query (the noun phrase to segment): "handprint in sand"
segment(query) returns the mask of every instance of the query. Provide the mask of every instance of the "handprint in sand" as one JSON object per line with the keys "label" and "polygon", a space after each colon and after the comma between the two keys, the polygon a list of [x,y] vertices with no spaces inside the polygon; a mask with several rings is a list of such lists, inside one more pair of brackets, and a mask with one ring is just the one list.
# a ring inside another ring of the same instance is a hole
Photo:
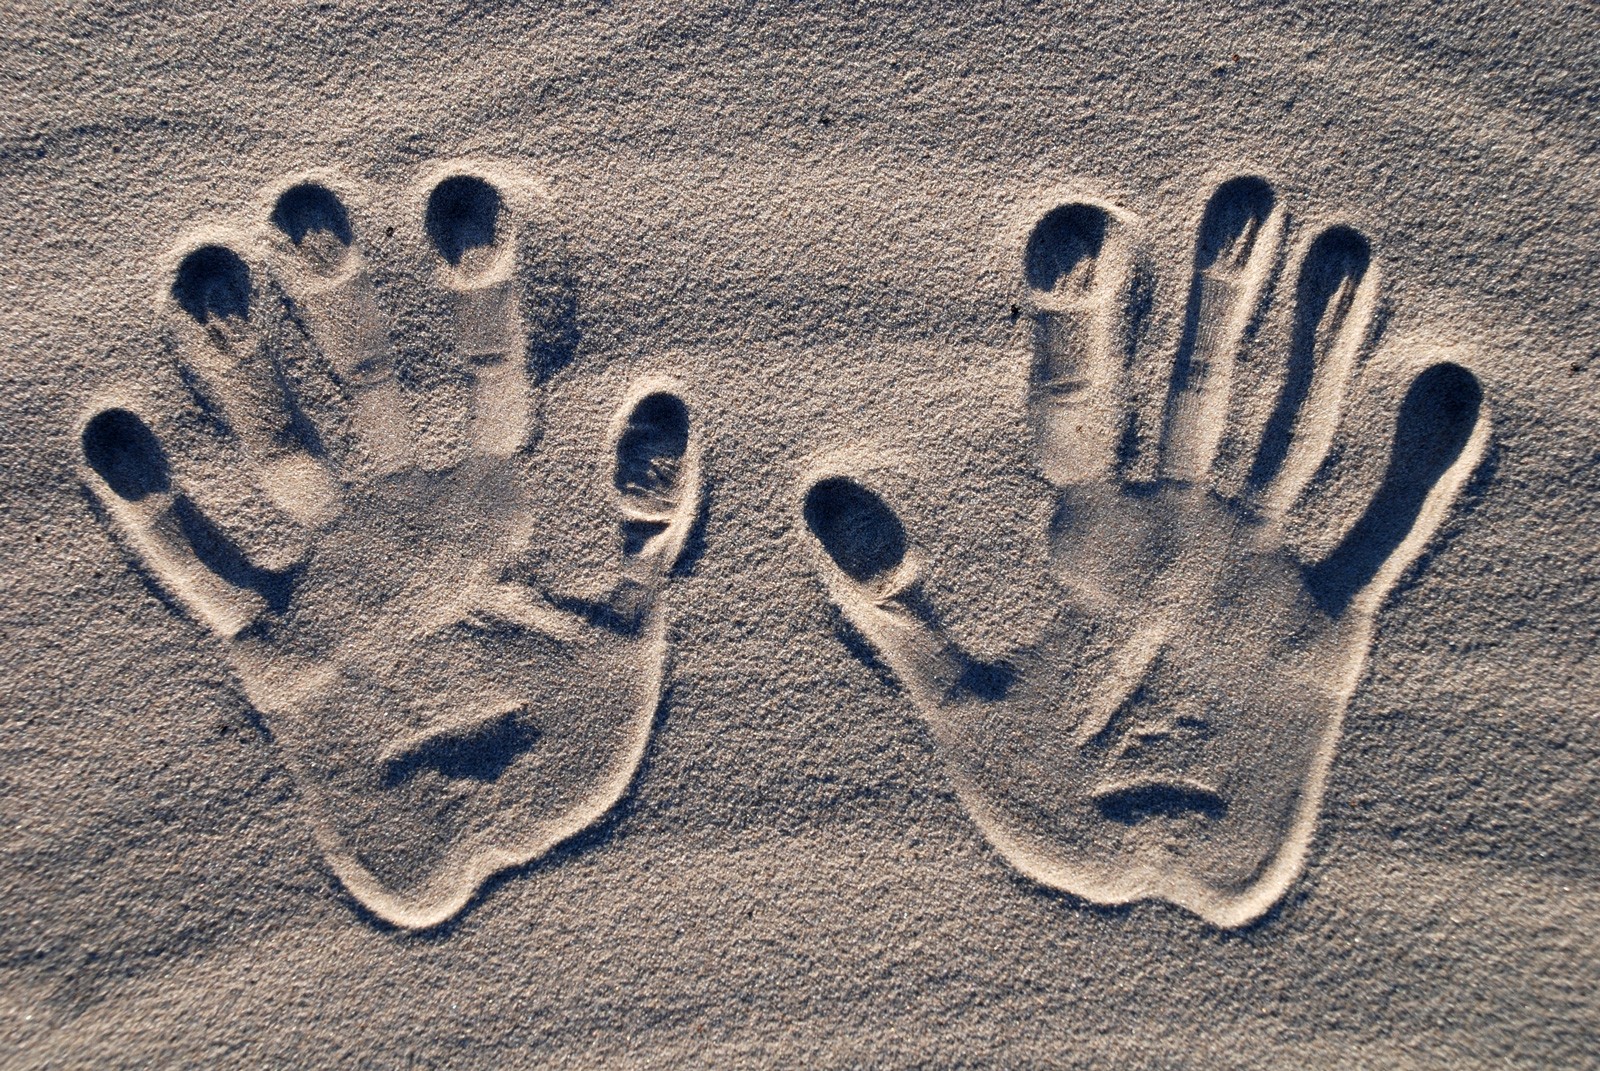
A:
{"label": "handprint in sand", "polygon": [[[1099,904],[1165,898],[1225,928],[1255,920],[1283,895],[1301,870],[1346,707],[1359,678],[1384,598],[1425,548],[1486,448],[1488,417],[1475,376],[1456,363],[1425,366],[1397,402],[1386,471],[1364,493],[1332,498],[1361,503],[1323,529],[1323,553],[1307,553],[1306,503],[1349,477],[1324,467],[1369,341],[1377,281],[1367,239],[1337,225],[1311,236],[1280,273],[1286,226],[1281,200],[1267,181],[1242,176],[1216,190],[1200,219],[1181,337],[1143,457],[1129,384],[1137,334],[1129,328],[1141,274],[1134,220],[1111,205],[1083,199],[1054,208],[1037,221],[1022,250],[1020,311],[1033,321],[1033,360],[1027,407],[1041,469],[1057,495],[1049,532],[1055,609],[1026,646],[995,662],[976,661],[946,635],[923,587],[927,558],[867,469],[842,460],[816,468],[803,486],[803,516],[832,598],[893,669],[929,723],[965,806],[1002,855],[1031,878]],[[1292,279],[1276,347],[1246,346],[1278,275]],[[1241,427],[1229,402],[1245,388],[1269,403]]]}
{"label": "handprint in sand", "polygon": [[530,183],[485,167],[440,167],[388,213],[390,228],[352,210],[336,176],[307,176],[270,191],[241,225],[202,232],[177,252],[158,296],[163,336],[227,455],[248,466],[238,510],[216,509],[219,496],[194,494],[159,431],[175,419],[128,395],[105,399],[81,426],[84,478],[101,515],[151,583],[215,635],[268,732],[284,747],[319,844],[339,880],[373,914],[403,927],[430,927],[456,914],[491,874],[532,860],[606,813],[627,789],[639,765],[656,712],[666,651],[660,598],[698,511],[698,451],[686,402],[668,381],[638,383],[592,446],[607,452],[609,524],[592,537],[610,550],[594,590],[547,589],[528,564],[541,536],[537,497],[543,401],[575,347],[574,296],[542,193]]}

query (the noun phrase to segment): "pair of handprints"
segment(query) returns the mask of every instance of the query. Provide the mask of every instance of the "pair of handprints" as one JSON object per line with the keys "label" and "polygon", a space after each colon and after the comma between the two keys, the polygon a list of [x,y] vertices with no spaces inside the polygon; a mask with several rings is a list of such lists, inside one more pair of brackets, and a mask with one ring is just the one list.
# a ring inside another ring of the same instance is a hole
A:
{"label": "pair of handprints", "polygon": [[[306,175],[271,189],[242,224],[205,231],[177,251],[160,299],[162,331],[198,412],[242,475],[233,511],[189,487],[138,399],[105,397],[80,429],[86,480],[96,507],[146,578],[221,642],[248,699],[291,762],[318,843],[339,880],[370,912],[401,927],[428,928],[456,915],[490,875],[531,861],[602,817],[630,788],[652,730],[668,652],[661,605],[703,514],[697,415],[681,383],[646,379],[623,399],[609,430],[613,534],[602,583],[578,593],[541,584],[537,563],[544,397],[577,350],[573,285],[541,188],[498,168],[456,165],[425,174],[377,257],[337,175]],[[1018,312],[1034,327],[1027,417],[1057,505],[1047,533],[1057,599],[1029,642],[1000,660],[975,658],[948,636],[923,586],[927,556],[863,460],[846,451],[806,474],[794,513],[832,600],[889,665],[926,720],[964,805],[997,851],[1029,877],[1098,904],[1164,898],[1224,927],[1253,921],[1282,896],[1301,870],[1345,708],[1359,677],[1381,602],[1428,544],[1485,449],[1488,421],[1476,378],[1453,362],[1425,367],[1400,402],[1387,473],[1323,554],[1297,550],[1292,521],[1322,474],[1372,333],[1376,280],[1368,241],[1349,227],[1326,228],[1288,258],[1286,214],[1269,182],[1243,176],[1213,193],[1199,226],[1184,326],[1151,450],[1136,449],[1132,379],[1148,276],[1134,219],[1110,204],[1075,198],[1042,214],[1021,249]],[[1295,279],[1278,354],[1246,360],[1280,275]],[[1245,373],[1267,404],[1260,420],[1235,420]]]}

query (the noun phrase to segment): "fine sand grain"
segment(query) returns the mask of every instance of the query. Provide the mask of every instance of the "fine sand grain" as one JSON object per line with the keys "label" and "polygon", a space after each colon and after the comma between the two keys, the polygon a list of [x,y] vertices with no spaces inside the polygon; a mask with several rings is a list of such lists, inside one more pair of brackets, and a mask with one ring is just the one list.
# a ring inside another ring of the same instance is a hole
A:
{"label": "fine sand grain", "polygon": [[1600,1054],[1600,444],[1595,11],[1457,1],[1442,6],[1082,5],[456,7],[412,12],[255,4],[137,10],[9,8],[0,163],[7,181],[3,650],[0,1066],[1579,1067]]}

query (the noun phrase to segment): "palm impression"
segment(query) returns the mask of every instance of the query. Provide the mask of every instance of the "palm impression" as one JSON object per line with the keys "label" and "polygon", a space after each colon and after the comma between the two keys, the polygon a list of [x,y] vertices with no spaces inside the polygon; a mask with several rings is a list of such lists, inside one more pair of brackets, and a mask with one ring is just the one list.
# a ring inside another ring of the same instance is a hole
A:
{"label": "palm impression", "polygon": [[[1182,336],[1149,449],[1140,457],[1129,381],[1137,255],[1131,220],[1112,206],[1084,201],[1057,207],[1037,222],[1023,252],[1024,310],[1034,321],[1034,355],[1027,407],[1042,469],[1058,496],[1048,535],[1057,609],[1028,645],[996,663],[976,661],[945,636],[922,587],[924,556],[888,501],[848,464],[824,466],[809,478],[802,509],[830,592],[846,617],[884,657],[929,723],[964,804],[997,850],[1030,878],[1100,904],[1165,898],[1223,927],[1251,922],[1281,897],[1301,870],[1343,715],[1371,642],[1374,613],[1435,532],[1484,449],[1489,430],[1478,381],[1462,366],[1441,361],[1420,372],[1400,401],[1386,473],[1337,524],[1331,553],[1304,552],[1307,503],[1347,476],[1325,464],[1370,331],[1376,279],[1366,238],[1342,225],[1315,234],[1298,255],[1287,319],[1267,357],[1244,346],[1275,278],[1286,227],[1280,200],[1268,182],[1247,176],[1225,183],[1208,202],[1200,224]],[[1245,394],[1269,400],[1258,421],[1233,421],[1229,402]]]}
{"label": "palm impression", "polygon": [[492,873],[530,861],[601,816],[623,795],[639,765],[658,703],[665,652],[660,596],[698,511],[698,453],[686,404],[669,382],[644,382],[622,401],[610,431],[610,511],[611,577],[598,592],[560,595],[532,580],[528,554],[542,536],[535,498],[541,399],[574,347],[573,298],[541,196],[530,184],[480,169],[445,168],[422,184],[411,206],[395,212],[382,264],[334,180],[316,175],[269,192],[243,227],[205,231],[179,250],[159,302],[163,331],[199,406],[225,433],[221,446],[242,465],[255,520],[205,508],[157,437],[163,423],[124,397],[98,407],[81,429],[85,480],[102,515],[147,577],[220,640],[250,702],[287,755],[319,844],[340,881],[371,912],[402,927],[427,927],[453,916]]}

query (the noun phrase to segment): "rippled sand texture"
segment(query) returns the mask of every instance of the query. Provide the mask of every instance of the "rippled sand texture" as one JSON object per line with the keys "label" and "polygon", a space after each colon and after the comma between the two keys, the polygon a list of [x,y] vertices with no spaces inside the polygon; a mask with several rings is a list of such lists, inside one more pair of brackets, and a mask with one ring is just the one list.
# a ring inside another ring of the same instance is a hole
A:
{"label": "rippled sand texture", "polygon": [[4,30],[4,482],[0,743],[0,1065],[10,1067],[1579,1067],[1600,1050],[1600,706],[1594,518],[1600,516],[1595,117],[1600,17],[1587,7],[1442,5],[698,5],[438,6],[408,10],[252,3],[152,10],[13,5]]}

